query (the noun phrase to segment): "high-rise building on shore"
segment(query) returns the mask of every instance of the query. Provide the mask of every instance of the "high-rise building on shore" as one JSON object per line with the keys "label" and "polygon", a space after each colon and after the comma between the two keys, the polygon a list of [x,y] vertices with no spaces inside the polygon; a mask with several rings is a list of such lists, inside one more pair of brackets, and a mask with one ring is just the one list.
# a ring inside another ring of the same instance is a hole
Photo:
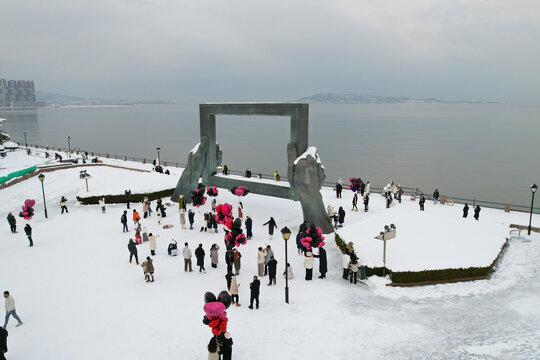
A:
{"label": "high-rise building on shore", "polygon": [[40,106],[44,105],[36,100],[34,81],[12,80],[0,79],[0,107],[11,107],[15,108],[24,107],[34,107]]}

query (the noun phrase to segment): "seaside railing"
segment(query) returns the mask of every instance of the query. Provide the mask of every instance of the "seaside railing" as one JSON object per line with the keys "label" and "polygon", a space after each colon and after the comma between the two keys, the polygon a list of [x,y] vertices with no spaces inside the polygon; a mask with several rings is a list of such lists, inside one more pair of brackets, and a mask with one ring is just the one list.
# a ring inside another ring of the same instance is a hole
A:
{"label": "seaside railing", "polygon": [[[479,205],[483,207],[502,209],[510,211],[530,212],[531,207],[526,205],[503,203],[464,197],[441,194],[448,200],[458,203],[466,203],[473,206]],[[98,157],[120,160],[138,162],[145,164],[154,160],[142,158],[124,155],[119,155],[107,153],[93,152],[87,151],[90,157]],[[421,194],[425,195],[426,200],[432,200],[432,196],[428,193],[416,187],[401,186],[404,191],[404,195],[415,194],[417,198]],[[55,151],[67,153],[68,149],[64,148],[31,144],[27,144],[30,148],[40,149],[47,151]],[[171,166],[185,168],[186,164],[180,162],[174,161],[161,160],[162,165],[166,167]],[[264,179],[274,179],[273,174],[256,173],[255,176],[259,175]],[[383,188],[371,185],[370,192],[383,193]],[[245,173],[240,170],[228,169],[228,173],[241,176]],[[325,181],[322,186],[334,188],[337,183],[333,182]],[[79,154],[86,152],[78,149],[71,149],[71,153]],[[533,207],[533,213],[540,214],[540,207]],[[19,146],[24,147],[26,144],[17,142]],[[287,176],[281,176],[281,180],[287,180]],[[350,191],[345,185],[343,190]]]}

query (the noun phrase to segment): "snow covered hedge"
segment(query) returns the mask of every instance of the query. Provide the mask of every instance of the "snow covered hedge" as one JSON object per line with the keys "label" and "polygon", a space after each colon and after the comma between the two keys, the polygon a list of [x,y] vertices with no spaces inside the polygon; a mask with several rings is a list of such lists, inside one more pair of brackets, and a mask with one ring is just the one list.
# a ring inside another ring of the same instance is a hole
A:
{"label": "snow covered hedge", "polygon": [[[93,205],[97,204],[101,198],[105,197],[105,204],[120,203],[126,203],[126,198],[124,193],[119,195],[99,195],[95,196],[83,197],[77,196],[77,200],[84,205]],[[162,198],[171,197],[175,189],[173,188],[155,192],[143,193],[135,193],[131,194],[131,203],[136,203],[141,202],[146,197],[151,200]]]}
{"label": "snow covered hedge", "polygon": [[[395,272],[390,269],[386,271],[389,274],[393,284],[404,284],[438,282],[448,282],[462,279],[481,278],[487,278],[490,274],[499,259],[508,245],[508,240],[506,241],[498,255],[490,265],[485,267],[454,268],[433,270],[415,271],[407,271]],[[383,268],[372,268],[365,266],[366,276],[371,276],[373,275],[382,276]],[[337,245],[344,254],[348,244],[336,233],[335,240]]]}

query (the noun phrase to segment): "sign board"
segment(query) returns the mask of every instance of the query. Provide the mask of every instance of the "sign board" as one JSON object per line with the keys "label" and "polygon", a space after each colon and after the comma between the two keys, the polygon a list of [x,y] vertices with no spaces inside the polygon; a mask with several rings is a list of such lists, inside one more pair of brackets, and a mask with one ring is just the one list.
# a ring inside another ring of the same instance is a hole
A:
{"label": "sign board", "polygon": [[391,230],[393,231],[390,231],[375,237],[375,239],[383,240],[387,240],[392,239],[396,237],[396,230]]}

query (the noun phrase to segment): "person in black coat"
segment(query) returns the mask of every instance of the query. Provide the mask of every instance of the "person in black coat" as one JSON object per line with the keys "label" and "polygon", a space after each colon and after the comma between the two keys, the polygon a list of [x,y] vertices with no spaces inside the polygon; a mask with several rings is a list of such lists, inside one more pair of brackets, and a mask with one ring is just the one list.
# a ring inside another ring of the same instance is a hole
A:
{"label": "person in black coat", "polygon": [[199,266],[199,271],[202,272],[202,271],[206,272],[204,266],[205,251],[203,250],[202,245],[203,244],[199,244],[199,246],[195,251],[195,255],[197,259],[197,266]]}
{"label": "person in black coat", "polygon": [[424,211],[425,198],[423,194],[420,197],[419,201],[420,211]]}
{"label": "person in black coat", "polygon": [[127,209],[130,209],[131,195],[131,190],[125,190],[125,196],[127,207]]}
{"label": "person in black coat", "polygon": [[7,343],[8,331],[2,327],[0,327],[0,359],[4,360],[6,359],[4,355],[8,350]]}
{"label": "person in black coat", "polygon": [[433,197],[434,203],[435,205],[438,201],[439,197],[439,193],[438,189],[435,189],[434,194],[433,192]]}
{"label": "person in black coat", "polygon": [[[225,254],[225,260],[227,267],[227,271],[228,273],[232,273],[232,271],[234,260],[234,254],[232,250],[233,249],[227,249],[227,250]],[[229,282],[229,287],[227,288],[230,288],[230,284]],[[230,280],[229,281],[230,283]]]}
{"label": "person in black coat", "polygon": [[342,194],[343,186],[339,183],[337,183],[336,186],[336,198],[342,198]]}
{"label": "person in black coat", "polygon": [[363,197],[364,211],[367,212],[369,208],[369,194],[366,194],[364,198]]}
{"label": "person in black coat", "polygon": [[246,236],[247,240],[250,240],[252,237],[253,236],[252,231],[252,219],[248,216],[247,215],[245,222],[246,232]]}
{"label": "person in black coat", "polygon": [[468,214],[469,208],[467,203],[466,202],[463,208],[463,218],[467,218]]}
{"label": "person in black coat", "polygon": [[24,226],[24,230],[28,238],[29,242],[29,247],[31,247],[33,246],[32,233],[32,229],[30,225],[30,224],[27,223],[25,227]]}
{"label": "person in black coat", "polygon": [[253,310],[253,303],[255,300],[257,310],[259,307],[259,300],[260,286],[260,282],[257,277],[258,276],[253,276],[253,280],[250,284],[250,289],[251,293],[250,300],[250,304],[249,308]]}
{"label": "person in black coat", "polygon": [[479,220],[479,217],[481,209],[479,205],[477,205],[474,210],[474,216],[475,220]]}
{"label": "person in black coat", "polygon": [[344,209],[340,206],[340,207],[338,211],[339,217],[338,222],[339,220],[339,227],[342,227],[344,222],[345,214],[345,213]]}
{"label": "person in black coat", "polygon": [[364,196],[365,188],[366,185],[365,184],[363,181],[360,181],[360,190],[361,196]]}
{"label": "person in black coat", "polygon": [[302,254],[304,250],[304,246],[302,245],[301,240],[305,235],[305,232],[299,232],[296,237],[296,245],[297,247],[298,255],[300,255]]}
{"label": "person in black coat", "polygon": [[14,215],[10,212],[7,217],[7,220],[10,226],[11,232],[12,233],[17,233],[16,228],[16,219]]}
{"label": "person in black coat", "polygon": [[138,255],[137,247],[135,247],[139,244],[136,242],[135,242],[131,237],[127,246],[130,253],[130,257],[129,262],[130,264],[132,262],[132,258],[135,257],[136,263],[139,266]]}
{"label": "person in black coat", "polygon": [[324,279],[328,270],[327,269],[327,257],[325,249],[322,247],[318,249],[320,250],[318,255],[314,255],[315,258],[319,258],[319,270],[320,274],[319,279]]}
{"label": "person in black coat", "polygon": [[221,360],[231,360],[232,358],[232,350],[233,340],[232,340],[230,332],[226,331],[228,332],[221,333],[218,337],[217,335],[217,341],[219,346],[219,350],[218,352],[221,356]]}
{"label": "person in black coat", "polygon": [[226,275],[225,276],[227,284],[227,289],[230,289],[232,280],[232,276],[234,276],[233,272],[232,271],[228,271]]}
{"label": "person in black coat", "polygon": [[191,209],[188,212],[188,218],[190,225],[190,230],[193,230],[193,227],[195,214]]}
{"label": "person in black coat", "polygon": [[126,209],[121,217],[121,222],[123,225],[123,232],[128,232],[127,219],[127,212]]}
{"label": "person in black coat", "polygon": [[267,263],[268,269],[269,281],[268,286],[271,286],[272,284],[276,285],[276,277],[277,263],[277,259],[276,261],[273,255]]}
{"label": "person in black coat", "polygon": [[271,217],[269,221],[263,224],[263,226],[267,225],[269,226],[268,231],[270,239],[272,239],[273,234],[274,230],[277,226],[277,225],[273,217]]}

